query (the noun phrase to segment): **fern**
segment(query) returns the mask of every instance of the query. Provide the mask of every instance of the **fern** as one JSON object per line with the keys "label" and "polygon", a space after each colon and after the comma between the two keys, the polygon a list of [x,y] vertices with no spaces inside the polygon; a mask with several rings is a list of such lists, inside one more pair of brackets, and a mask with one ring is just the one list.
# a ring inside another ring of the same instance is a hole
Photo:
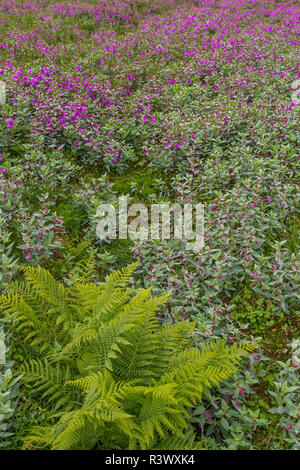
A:
{"label": "fern", "polygon": [[20,330],[24,332],[24,340],[31,348],[32,359],[23,366],[24,383],[29,385],[44,409],[48,410],[49,422],[54,422],[52,426],[34,427],[24,439],[24,448],[31,441],[40,448],[59,449],[109,449],[114,448],[133,449],[192,449],[203,448],[203,444],[187,434],[189,414],[188,410],[196,405],[208,391],[233,375],[242,360],[256,346],[247,343],[230,347],[223,341],[214,341],[204,344],[200,349],[193,337],[195,324],[186,322],[161,328],[156,313],[157,309],[168,301],[169,294],[158,297],[151,297],[151,289],[143,289],[136,293],[127,287],[137,263],[110,275],[102,286],[91,282],[92,262],[90,258],[83,268],[77,271],[76,280],[69,288],[55,280],[49,273],[41,268],[21,268],[26,281],[14,285],[0,301],[4,311],[14,319]]}

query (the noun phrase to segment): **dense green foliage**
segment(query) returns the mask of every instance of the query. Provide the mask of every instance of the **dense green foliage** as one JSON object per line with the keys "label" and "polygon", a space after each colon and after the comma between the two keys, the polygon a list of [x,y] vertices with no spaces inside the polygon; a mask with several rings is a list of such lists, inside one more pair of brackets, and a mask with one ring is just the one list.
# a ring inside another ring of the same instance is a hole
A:
{"label": "dense green foliage", "polygon": [[[137,292],[151,287],[153,296],[172,295],[157,313],[161,328],[189,322],[193,325],[193,338],[202,351],[214,341],[229,345],[258,341],[259,346],[231,377],[206,391],[201,402],[187,410],[185,438],[195,435],[206,447],[220,449],[299,449],[299,346],[299,232],[299,63],[298,50],[299,8],[297,0],[61,0],[0,0],[0,81],[5,83],[5,97],[0,84],[0,295],[12,295],[17,314],[8,318],[0,306],[1,337],[7,351],[5,363],[0,364],[0,445],[10,449],[20,449],[29,430],[38,425],[54,429],[60,418],[51,417],[58,400],[47,402],[46,387],[35,393],[34,380],[28,383],[22,366],[39,363],[58,366],[51,354],[60,354],[76,333],[71,323],[81,321],[75,311],[58,310],[65,300],[48,292],[53,312],[44,298],[42,311],[37,310],[35,300],[19,302],[32,292],[23,282],[22,269],[45,268],[70,296],[76,282],[81,282],[80,265],[94,255],[96,273],[89,280],[97,290],[111,273],[138,260],[134,283]],[[186,249],[186,240],[99,240],[96,234],[96,210],[102,202],[117,205],[119,196],[126,195],[129,203],[203,203],[205,211],[205,245],[199,254]],[[82,377],[70,358],[70,381]],[[70,386],[70,390],[84,402],[85,392]]]}
{"label": "dense green foliage", "polygon": [[7,351],[3,327],[0,327],[0,449],[11,445],[11,437],[13,436],[11,419],[14,414],[16,409],[20,386],[20,376],[14,378],[11,368],[13,364],[8,358],[8,349]]}

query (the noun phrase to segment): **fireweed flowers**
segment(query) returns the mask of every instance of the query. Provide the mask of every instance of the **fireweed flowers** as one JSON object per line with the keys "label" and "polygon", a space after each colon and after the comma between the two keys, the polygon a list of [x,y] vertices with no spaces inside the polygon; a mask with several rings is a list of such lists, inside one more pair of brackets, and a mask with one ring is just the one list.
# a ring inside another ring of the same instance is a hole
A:
{"label": "fireweed flowers", "polygon": [[15,120],[11,119],[7,119],[5,120],[7,127],[14,127],[15,123]]}
{"label": "fireweed flowers", "polygon": [[[296,48],[294,33],[297,27],[295,4],[291,1],[279,6],[272,2],[265,2],[265,10],[272,24],[263,25],[260,13],[245,1],[235,2],[236,7],[232,19],[227,13],[227,2],[222,3],[221,14],[217,13],[212,3],[202,1],[198,7],[169,4],[170,10],[168,18],[155,16],[160,4],[153,1],[152,9],[147,12],[139,29],[135,30],[134,24],[139,18],[137,10],[133,10],[124,2],[112,2],[108,5],[40,5],[33,8],[39,27],[25,34],[9,35],[1,50],[9,55],[0,70],[0,75],[8,75],[19,96],[29,96],[36,110],[35,117],[31,122],[31,133],[46,136],[45,140],[62,141],[62,135],[71,143],[73,153],[90,162],[102,160],[108,170],[123,171],[132,160],[147,164],[149,159],[154,167],[170,167],[184,159],[192,165],[193,154],[203,150],[203,142],[218,135],[226,135],[239,126],[238,122],[249,122],[249,130],[254,129],[249,142],[259,142],[259,129],[255,126],[256,118],[271,128],[275,123],[267,120],[266,113],[276,117],[277,125],[286,126],[287,113],[279,98],[288,83],[294,80],[294,62],[286,63],[272,49],[268,31],[272,32],[279,47]],[[69,30],[68,21],[84,12],[98,28],[103,18],[113,27],[87,34],[77,23],[75,31],[78,42],[91,49],[87,60],[96,64],[98,73],[90,72],[79,57],[76,49],[72,53],[72,63],[64,70],[59,63],[66,58],[68,46],[52,45],[57,31]],[[43,63],[39,68],[18,66],[19,57],[25,57],[32,47]],[[275,79],[270,96],[258,102],[252,98],[256,87],[266,88]],[[6,5],[8,25],[16,14],[26,12],[25,6]],[[119,21],[128,25],[128,32],[122,40],[117,39],[114,27]],[[210,123],[209,108],[208,89],[213,90],[215,119]],[[45,24],[38,19],[42,12],[47,21],[47,30],[52,26],[48,45],[43,34]],[[201,128],[189,124],[197,121],[188,114],[196,115]],[[252,30],[251,34],[243,26],[250,21]],[[185,69],[179,66],[181,58],[187,62]],[[178,112],[178,102],[183,110],[184,118]],[[149,72],[155,63],[155,74]],[[227,106],[221,105],[223,97]],[[238,102],[240,110],[234,109]]]}

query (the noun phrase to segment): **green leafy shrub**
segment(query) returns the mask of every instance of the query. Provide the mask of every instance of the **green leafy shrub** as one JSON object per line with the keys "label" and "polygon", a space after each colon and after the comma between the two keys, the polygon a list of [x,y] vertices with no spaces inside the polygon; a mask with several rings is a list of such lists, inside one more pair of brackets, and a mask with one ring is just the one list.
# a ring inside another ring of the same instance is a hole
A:
{"label": "green leafy shrub", "polygon": [[[290,358],[287,362],[277,361],[281,371],[275,376],[274,385],[274,391],[270,390],[269,393],[275,400],[276,406],[269,409],[269,412],[280,417],[278,425],[282,430],[282,436],[288,447],[294,450],[300,450],[300,441],[299,437],[300,433],[300,398],[299,375],[299,357],[296,365],[293,364]],[[300,340],[292,342],[291,346],[294,353],[294,346],[299,348]]]}
{"label": "green leafy shrub", "polygon": [[6,347],[3,327],[0,327],[0,448],[8,447],[11,443],[10,439],[13,435],[12,428],[12,421],[15,411],[19,394],[20,382],[20,377],[14,377],[11,368],[13,364],[12,361],[8,361],[6,357]]}
{"label": "green leafy shrub", "polygon": [[155,311],[168,301],[169,295],[151,297],[151,288],[137,291],[127,287],[137,263],[111,274],[104,284],[91,283],[94,275],[93,264],[90,259],[71,275],[71,284],[68,288],[53,278],[50,273],[40,267],[20,267],[25,276],[25,282],[11,282],[7,295],[3,295],[0,302],[8,316],[13,318],[31,351],[32,359],[24,365],[24,382],[28,384],[49,413],[49,425],[32,428],[24,441],[24,447],[33,444],[43,448],[60,449],[132,449],[203,448],[203,443],[196,441],[193,432],[189,432],[190,411],[209,390],[234,374],[238,363],[256,346],[248,344],[233,345],[230,349],[223,340],[208,342],[200,348],[193,337],[195,323],[182,322],[166,327],[161,327]]}

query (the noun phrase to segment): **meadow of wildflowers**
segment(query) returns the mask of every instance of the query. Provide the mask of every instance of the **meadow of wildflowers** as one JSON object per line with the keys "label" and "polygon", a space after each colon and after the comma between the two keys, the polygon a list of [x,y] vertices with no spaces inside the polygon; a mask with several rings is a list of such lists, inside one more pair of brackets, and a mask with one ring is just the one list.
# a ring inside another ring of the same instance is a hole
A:
{"label": "meadow of wildflowers", "polygon": [[[68,285],[70,271],[93,252],[101,281],[109,272],[139,259],[135,281],[139,287],[153,286],[154,295],[173,292],[169,302],[160,312],[161,323],[172,324],[182,320],[196,321],[198,343],[220,338],[229,342],[258,339],[259,348],[236,376],[210,395],[194,410],[189,424],[211,449],[300,449],[300,423],[299,350],[295,352],[295,342],[299,337],[299,142],[299,93],[294,83],[300,83],[299,25],[300,8],[296,0],[75,0],[58,2],[51,0],[0,0],[0,88],[0,294],[6,294],[8,284],[18,277],[16,265],[42,265]],[[203,203],[205,208],[205,245],[200,254],[185,250],[185,240],[101,241],[96,236],[96,211],[100,203],[117,201],[119,195],[127,195],[130,201],[148,204],[162,202]],[[0,380],[0,448],[19,449],[26,427],[45,421],[45,412],[19,383],[21,361],[30,360],[30,352],[21,346],[19,335],[1,311],[1,333],[10,347]]]}

